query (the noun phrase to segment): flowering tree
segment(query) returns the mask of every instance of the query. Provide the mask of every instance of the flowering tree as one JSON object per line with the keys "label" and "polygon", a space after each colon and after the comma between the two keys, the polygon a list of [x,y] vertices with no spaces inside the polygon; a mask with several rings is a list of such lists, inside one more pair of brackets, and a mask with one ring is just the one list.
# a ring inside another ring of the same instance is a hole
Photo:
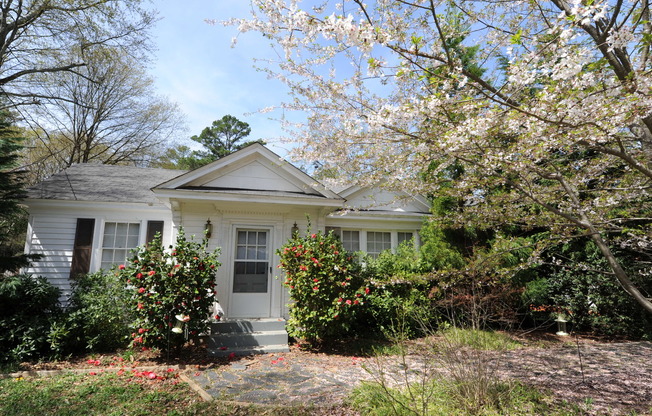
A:
{"label": "flowering tree", "polygon": [[207,238],[201,243],[186,240],[184,232],[180,228],[175,245],[166,250],[161,243],[160,234],[149,244],[140,248],[133,258],[127,264],[119,266],[118,271],[121,280],[132,290],[131,305],[135,312],[131,345],[135,347],[157,347],[165,350],[182,345],[187,337],[196,338],[208,328],[208,317],[210,308],[214,302],[215,288],[215,275],[220,264],[217,260],[218,251],[206,252]]}
{"label": "flowering tree", "polygon": [[[309,112],[306,124],[294,134],[304,145],[296,151],[296,157],[306,160],[319,160],[331,171],[338,171],[343,178],[357,177],[361,185],[379,183],[420,193],[445,193],[458,202],[450,218],[462,224],[492,225],[509,223],[532,227],[546,226],[557,240],[581,235],[590,237],[610,265],[610,273],[639,304],[652,313],[652,302],[632,283],[638,278],[650,278],[652,253],[650,195],[652,176],[652,81],[651,62],[652,26],[648,2],[613,0],[486,1],[458,0],[346,0],[313,3],[296,0],[252,0],[252,19],[229,21],[243,31],[260,31],[286,52],[283,60],[266,68],[288,84],[295,98],[286,106]],[[635,251],[641,266],[636,277],[624,271],[613,249]]]}

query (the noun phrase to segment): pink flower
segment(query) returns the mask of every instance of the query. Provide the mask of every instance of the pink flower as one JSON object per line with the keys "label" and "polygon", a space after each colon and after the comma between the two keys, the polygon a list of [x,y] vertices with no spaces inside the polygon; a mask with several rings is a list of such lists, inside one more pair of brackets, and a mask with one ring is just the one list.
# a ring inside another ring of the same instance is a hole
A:
{"label": "pink flower", "polygon": [[349,299],[347,299],[346,302],[347,305],[351,305],[352,301]]}
{"label": "pink flower", "polygon": [[353,304],[356,305],[358,305],[360,303],[359,300],[355,299],[357,300],[354,300]]}
{"label": "pink flower", "polygon": [[314,282],[316,283],[320,281],[319,280],[318,278],[314,278],[313,281]]}
{"label": "pink flower", "polygon": [[145,306],[141,303],[138,303],[137,305],[137,309],[143,309],[144,307]]}
{"label": "pink flower", "polygon": [[122,264],[118,266],[119,270],[123,270],[125,269],[125,265],[123,264]]}
{"label": "pink flower", "polygon": [[149,276],[151,276],[155,275],[156,272],[152,270],[153,271],[149,271]]}
{"label": "pink flower", "polygon": [[228,358],[231,360],[235,359],[236,357],[236,356],[235,352],[233,352],[229,354]]}
{"label": "pink flower", "polygon": [[370,288],[366,287],[365,290],[365,294],[369,294],[370,292]]}
{"label": "pink flower", "polygon": [[92,371],[88,373],[91,375],[97,375],[97,372]]}
{"label": "pink flower", "polygon": [[301,271],[306,271],[308,270],[307,266],[303,265],[300,265],[299,268]]}
{"label": "pink flower", "polygon": [[157,377],[155,373],[153,372],[151,372],[146,376],[150,379],[156,379]]}
{"label": "pink flower", "polygon": [[314,292],[315,291],[318,291],[320,289],[318,288],[320,287],[317,286],[313,287]]}
{"label": "pink flower", "polygon": [[316,238],[316,234],[311,234],[311,238],[314,238],[312,239]]}
{"label": "pink flower", "polygon": [[141,294],[145,292],[147,290],[143,287],[142,287],[138,289],[138,293]]}
{"label": "pink flower", "polygon": [[143,328],[139,328],[138,333],[141,334],[147,331],[147,330]]}
{"label": "pink flower", "polygon": [[143,276],[142,273],[137,273],[136,277],[139,279],[142,279]]}

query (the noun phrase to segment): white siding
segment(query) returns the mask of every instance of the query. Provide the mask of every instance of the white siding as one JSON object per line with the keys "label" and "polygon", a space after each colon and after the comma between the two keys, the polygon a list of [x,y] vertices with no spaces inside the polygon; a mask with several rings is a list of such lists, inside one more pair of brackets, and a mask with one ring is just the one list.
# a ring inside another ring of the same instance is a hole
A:
{"label": "white siding", "polygon": [[41,260],[34,262],[30,267],[26,269],[26,273],[47,278],[52,283],[63,291],[62,295],[67,298],[70,292],[70,283],[68,277],[72,260],[72,255],[74,243],[76,224],[76,218],[56,215],[33,215],[30,219],[30,229],[27,236],[27,251],[31,254],[39,254],[43,256]]}
{"label": "white siding", "polygon": [[302,192],[303,190],[288,180],[280,176],[277,171],[265,166],[257,161],[248,164],[207,182],[196,185],[211,187],[231,188],[240,189],[268,191]]}

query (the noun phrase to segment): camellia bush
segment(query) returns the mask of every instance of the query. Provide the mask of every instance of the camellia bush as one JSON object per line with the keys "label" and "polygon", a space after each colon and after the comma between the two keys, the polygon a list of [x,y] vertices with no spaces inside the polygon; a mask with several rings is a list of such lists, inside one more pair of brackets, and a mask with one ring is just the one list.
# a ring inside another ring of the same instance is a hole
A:
{"label": "camellia bush", "polygon": [[361,269],[352,255],[344,250],[341,241],[331,233],[325,234],[320,232],[301,237],[297,233],[277,252],[281,259],[280,267],[286,271],[284,285],[288,288],[293,302],[290,306],[290,318],[288,322],[288,331],[290,335],[302,341],[313,343],[327,340],[344,335],[353,327],[355,316],[360,310],[369,291],[365,284]]}
{"label": "camellia bush", "polygon": [[180,228],[175,246],[169,246],[169,251],[164,248],[158,235],[150,244],[140,247],[132,259],[124,265],[120,265],[117,272],[120,278],[132,292],[130,306],[135,313],[131,343],[132,347],[154,347],[169,351],[173,348],[182,346],[188,338],[195,338],[208,328],[209,311],[214,301],[215,291],[215,275],[220,264],[217,259],[219,251],[207,252],[207,238],[200,243],[186,240],[185,233]]}

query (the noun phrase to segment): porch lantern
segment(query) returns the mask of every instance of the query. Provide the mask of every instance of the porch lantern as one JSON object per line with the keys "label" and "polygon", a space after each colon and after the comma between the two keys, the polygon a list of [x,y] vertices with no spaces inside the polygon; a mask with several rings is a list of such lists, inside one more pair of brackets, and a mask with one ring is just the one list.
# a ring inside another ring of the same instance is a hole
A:
{"label": "porch lantern", "polygon": [[561,336],[568,336],[567,329],[567,320],[564,314],[558,314],[556,319],[558,332],[557,330],[556,335]]}
{"label": "porch lantern", "polygon": [[291,236],[293,237],[297,234],[299,233],[299,229],[297,225],[296,221],[295,221],[291,229]]}
{"label": "porch lantern", "polygon": [[204,230],[206,237],[207,238],[211,238],[213,229],[213,225],[211,223],[210,219],[208,219],[204,226]]}

